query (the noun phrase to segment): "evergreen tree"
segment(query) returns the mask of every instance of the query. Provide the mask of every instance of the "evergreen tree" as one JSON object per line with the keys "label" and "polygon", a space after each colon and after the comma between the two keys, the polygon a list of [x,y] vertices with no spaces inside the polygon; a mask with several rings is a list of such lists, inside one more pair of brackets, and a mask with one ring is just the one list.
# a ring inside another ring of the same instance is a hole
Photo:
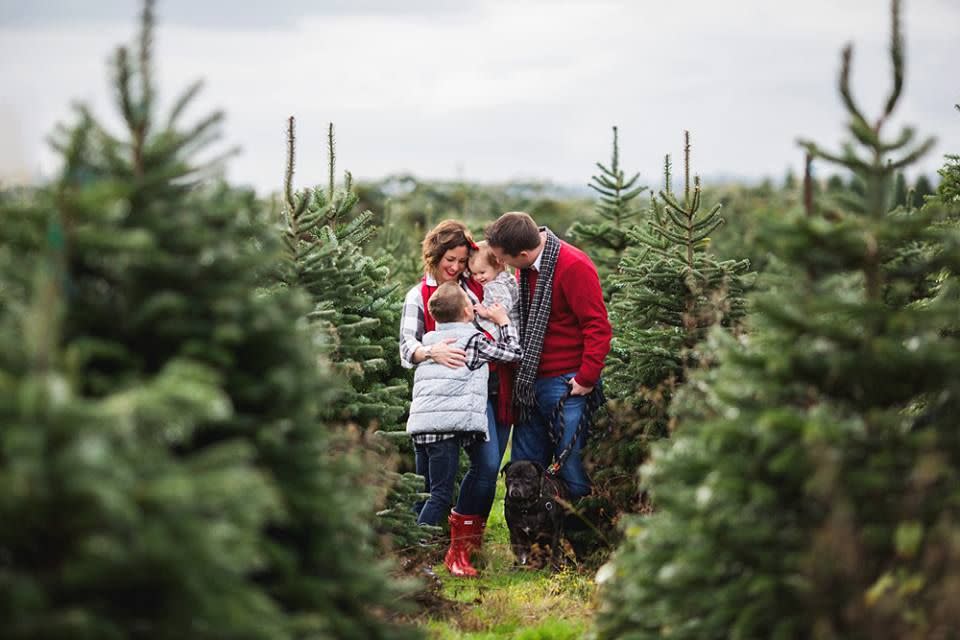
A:
{"label": "evergreen tree", "polygon": [[[826,190],[830,193],[840,192],[846,188],[842,176],[835,173],[828,178]],[[904,199],[906,194],[904,192]]]}
{"label": "evergreen tree", "polygon": [[[623,253],[630,245],[629,231],[640,212],[635,199],[648,189],[644,185],[637,185],[639,172],[628,178],[620,165],[618,134],[618,128],[614,125],[612,155],[609,167],[597,161],[600,174],[593,176],[588,186],[599,194],[595,209],[599,222],[575,222],[570,228],[568,234],[574,243],[589,251],[600,272],[601,281],[606,282],[615,271]],[[608,296],[613,292],[608,289]]]}
{"label": "evergreen tree", "polygon": [[[84,348],[78,339],[64,345],[60,330],[64,309],[59,268],[60,246],[23,296],[0,307],[0,419],[4,425],[0,446],[0,553],[4,579],[0,580],[0,606],[6,638],[102,637],[163,638],[282,637],[283,617],[277,605],[249,578],[264,565],[260,541],[264,525],[280,513],[280,498],[266,475],[255,467],[253,447],[241,442],[225,442],[192,455],[180,456],[169,447],[182,441],[167,422],[175,417],[182,432],[189,433],[201,423],[226,419],[233,411],[216,372],[198,363],[176,358],[138,385],[94,398],[80,394],[81,380],[73,364]],[[22,277],[24,269],[19,265],[16,273],[3,268],[0,281],[10,282]]]}
{"label": "evergreen tree", "polygon": [[[335,147],[332,123],[328,130],[328,180],[326,188],[307,189],[294,193],[295,142],[294,117],[288,120],[288,150],[284,189],[283,238],[287,256],[279,277],[285,285],[308,292],[312,307],[308,317],[321,335],[334,370],[350,384],[328,409],[330,418],[357,424],[364,428],[375,427],[405,444],[409,442],[403,421],[409,404],[410,390],[399,363],[396,331],[403,300],[391,278],[388,256],[370,257],[361,252],[374,233],[371,211],[356,212],[358,194],[354,191],[351,174],[347,172],[342,189],[335,185]],[[373,486],[389,488],[385,507],[378,514],[381,531],[391,536],[395,549],[421,549],[410,541],[417,541],[426,533],[440,534],[440,528],[418,528],[413,504],[424,498],[415,484],[424,482],[413,474],[399,475],[390,472],[383,451],[373,473]]]}
{"label": "evergreen tree", "polygon": [[906,179],[902,171],[896,174],[894,185],[894,191],[892,201],[895,206],[904,206],[907,204],[908,190]]}
{"label": "evergreen tree", "polygon": [[784,180],[783,185],[783,189],[787,191],[792,191],[796,190],[798,186],[798,182],[794,171],[792,167],[787,170]]}
{"label": "evergreen tree", "polygon": [[744,292],[752,276],[748,276],[749,263],[745,260],[720,260],[709,249],[710,238],[723,223],[719,204],[703,209],[699,176],[691,181],[689,133],[685,133],[683,194],[680,198],[672,189],[670,157],[665,158],[664,187],[653,200],[645,223],[627,231],[631,246],[626,249],[614,282],[618,292],[610,307],[615,334],[604,378],[611,400],[608,432],[593,439],[587,450],[598,497],[611,503],[605,508],[612,514],[639,509],[636,469],[646,457],[651,442],[669,434],[670,405],[675,389],[686,381],[687,371],[707,365],[701,346],[710,327],[717,325],[736,331],[745,315]]}
{"label": "evergreen tree", "polygon": [[915,199],[911,206],[919,207],[923,205],[927,198],[935,194],[936,192],[930,180],[925,174],[921,174],[918,178],[914,186],[914,197]]}
{"label": "evergreen tree", "polygon": [[740,347],[726,338],[720,366],[695,382],[705,388],[712,410],[709,419],[682,420],[672,446],[659,447],[648,470],[659,512],[630,522],[626,543],[598,578],[606,583],[598,625],[600,638],[952,638],[960,624],[955,606],[960,582],[959,453],[955,417],[960,409],[960,361],[956,333],[945,331],[960,315],[953,276],[944,277],[941,289],[926,300],[894,305],[885,293],[913,275],[888,266],[898,252],[918,241],[940,244],[941,251],[930,252],[922,268],[929,273],[955,274],[960,260],[954,233],[933,224],[935,209],[890,214],[893,176],[929,150],[932,140],[916,144],[909,129],[890,142],[881,133],[900,95],[904,73],[897,1],[893,3],[893,89],[878,120],[870,125],[849,92],[850,48],[845,51],[840,86],[854,141],[837,155],[805,142],[812,156],[854,171],[866,188],[858,207],[839,210],[825,205],[797,211],[767,229],[767,244],[792,270],[776,287],[757,297],[750,341]]}
{"label": "evergreen tree", "polygon": [[[938,171],[940,178],[940,182],[937,189],[937,198],[942,202],[946,204],[951,204],[960,203],[960,154],[948,154],[946,157],[947,161],[946,165]],[[960,112],[960,103],[954,107]]]}
{"label": "evergreen tree", "polygon": [[[116,96],[124,132],[113,135],[82,106],[76,126],[60,128],[55,143],[65,157],[62,177],[51,191],[49,215],[22,216],[2,234],[17,262],[41,251],[46,224],[62,230],[62,324],[40,364],[36,348],[3,360],[4,401],[2,410],[16,428],[4,429],[0,463],[3,522],[18,521],[0,537],[0,604],[9,636],[28,638],[55,637],[176,638],[409,637],[414,632],[387,624],[376,612],[396,611],[400,590],[377,560],[373,532],[361,514],[371,505],[352,451],[329,434],[321,416],[339,385],[322,364],[301,319],[306,312],[302,293],[268,286],[282,250],[252,194],[208,183],[220,170],[222,157],[201,165],[194,158],[219,136],[219,112],[186,127],[179,121],[200,86],[195,84],[176,101],[168,118],[157,113],[152,68],[153,10],[147,1],[137,52],[120,47],[115,58]],[[9,340],[12,313],[3,313],[4,340]]]}
{"label": "evergreen tree", "polygon": [[354,422],[366,428],[373,423],[387,431],[404,430],[401,421],[409,404],[409,388],[399,366],[395,332],[402,303],[398,285],[392,282],[388,257],[367,257],[362,251],[375,232],[371,211],[356,212],[358,198],[348,171],[342,189],[335,184],[335,154],[333,124],[328,128],[328,183],[326,188],[305,189],[295,194],[292,186],[295,153],[294,120],[290,117],[288,131],[288,152],[283,211],[284,241],[287,257],[280,279],[288,286],[301,288],[309,293],[313,306],[308,318],[329,338],[324,342],[334,369],[351,384],[336,404],[333,417]]}

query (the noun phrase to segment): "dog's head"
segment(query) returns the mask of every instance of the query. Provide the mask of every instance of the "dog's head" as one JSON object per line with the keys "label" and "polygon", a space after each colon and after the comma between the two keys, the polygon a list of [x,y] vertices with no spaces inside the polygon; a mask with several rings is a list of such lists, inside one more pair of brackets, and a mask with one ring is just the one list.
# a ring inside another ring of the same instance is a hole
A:
{"label": "dog's head", "polygon": [[506,491],[506,497],[510,500],[526,501],[535,499],[540,495],[542,484],[542,477],[544,473],[544,467],[537,462],[525,460],[512,461],[503,467],[502,473],[505,477]]}

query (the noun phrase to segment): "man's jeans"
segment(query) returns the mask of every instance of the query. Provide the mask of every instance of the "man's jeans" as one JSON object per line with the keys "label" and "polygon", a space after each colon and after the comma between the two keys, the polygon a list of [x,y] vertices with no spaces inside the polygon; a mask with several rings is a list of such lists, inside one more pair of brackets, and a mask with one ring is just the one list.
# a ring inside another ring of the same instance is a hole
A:
{"label": "man's jeans", "polygon": [[424,502],[417,519],[417,524],[439,525],[447,516],[451,502],[459,462],[460,440],[456,437],[430,444],[415,444],[415,456],[416,472],[425,478],[426,489],[430,494],[429,498]]}
{"label": "man's jeans", "polygon": [[[534,460],[546,467],[558,456],[573,438],[586,405],[586,396],[569,396],[564,405],[565,428],[562,438],[554,450],[547,428],[555,429],[556,425],[549,424],[557,404],[570,387],[569,382],[576,374],[571,373],[556,377],[540,378],[535,382],[535,392],[538,404],[538,408],[526,423],[517,425],[514,430],[511,460]],[[558,475],[567,483],[571,499],[578,499],[591,491],[590,482],[582,463],[581,452],[588,434],[585,429]]]}
{"label": "man's jeans", "polygon": [[496,420],[496,409],[493,402],[488,402],[487,415],[489,441],[483,442],[476,442],[466,448],[470,462],[470,466],[461,484],[458,500],[455,510],[463,515],[478,515],[484,518],[488,517],[494,501],[499,471],[510,434],[510,425],[499,425]]}

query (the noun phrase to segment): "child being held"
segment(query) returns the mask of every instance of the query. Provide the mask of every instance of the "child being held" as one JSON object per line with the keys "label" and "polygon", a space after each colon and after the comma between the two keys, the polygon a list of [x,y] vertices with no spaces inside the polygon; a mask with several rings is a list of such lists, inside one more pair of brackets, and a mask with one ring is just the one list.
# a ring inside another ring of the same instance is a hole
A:
{"label": "child being held", "polygon": [[[492,251],[485,241],[478,243],[478,249],[473,252],[469,259],[469,268],[474,280],[483,286],[483,302],[487,307],[497,303],[505,309],[513,326],[518,328],[519,304],[519,288],[516,278],[508,271],[506,266]],[[478,324],[491,335],[495,335],[495,327],[489,320],[481,319]]]}
{"label": "child being held", "polygon": [[496,340],[490,339],[473,324],[475,318],[474,305],[457,283],[449,282],[439,286],[428,301],[428,310],[436,322],[435,330],[424,334],[422,342],[429,352],[432,345],[451,339],[455,339],[454,345],[466,351],[466,366],[451,368],[432,361],[429,357],[417,366],[414,378],[413,397],[405,430],[412,437],[416,454],[416,472],[425,477],[430,496],[423,505],[418,516],[418,524],[438,524],[447,516],[459,463],[459,447],[473,443],[476,438],[487,441],[488,420],[487,415],[489,362],[518,362],[522,354],[516,327],[512,325],[506,311],[498,303],[488,307],[478,305],[475,313],[494,325]]}

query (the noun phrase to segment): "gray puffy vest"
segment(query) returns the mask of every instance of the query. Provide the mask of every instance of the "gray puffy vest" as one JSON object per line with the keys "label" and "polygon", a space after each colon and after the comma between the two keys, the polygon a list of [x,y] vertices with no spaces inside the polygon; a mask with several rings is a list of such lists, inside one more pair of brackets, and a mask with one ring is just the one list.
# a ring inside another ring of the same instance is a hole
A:
{"label": "gray puffy vest", "polygon": [[[465,366],[453,369],[428,360],[417,365],[414,379],[413,396],[406,428],[407,434],[414,435],[428,433],[487,433],[487,386],[489,371],[488,364],[472,371]],[[437,323],[436,330],[423,335],[422,345],[429,346],[450,338],[456,338],[456,342],[451,345],[463,349],[471,337],[480,332],[474,325],[467,323]]]}

